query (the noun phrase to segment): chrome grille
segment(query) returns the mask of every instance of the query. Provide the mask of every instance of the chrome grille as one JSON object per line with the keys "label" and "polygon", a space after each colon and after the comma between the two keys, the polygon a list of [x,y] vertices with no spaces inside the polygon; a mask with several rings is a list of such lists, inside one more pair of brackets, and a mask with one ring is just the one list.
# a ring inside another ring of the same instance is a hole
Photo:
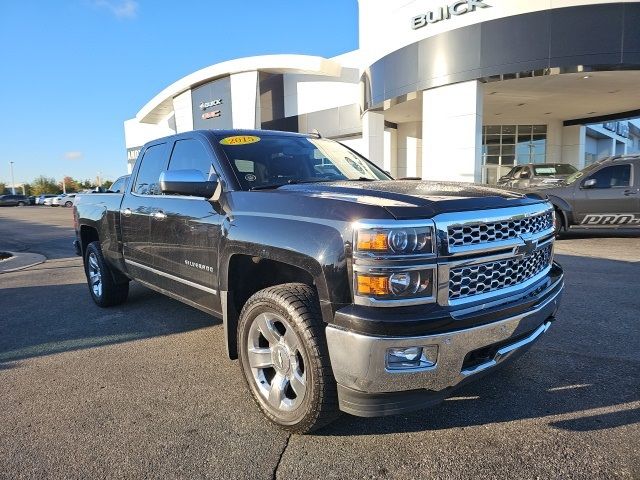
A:
{"label": "chrome grille", "polygon": [[514,258],[472,265],[451,269],[449,275],[449,299],[454,300],[494,291],[507,287],[517,285],[526,281],[542,271],[551,263],[552,253],[552,245],[550,244],[535,251],[531,254],[523,258]]}
{"label": "chrome grille", "polygon": [[516,220],[512,219],[485,223],[474,223],[462,225],[450,225],[448,228],[448,241],[449,247],[458,247],[488,243],[496,241],[514,239],[523,234],[535,234],[549,229],[553,227],[553,213],[550,211],[536,215]]}

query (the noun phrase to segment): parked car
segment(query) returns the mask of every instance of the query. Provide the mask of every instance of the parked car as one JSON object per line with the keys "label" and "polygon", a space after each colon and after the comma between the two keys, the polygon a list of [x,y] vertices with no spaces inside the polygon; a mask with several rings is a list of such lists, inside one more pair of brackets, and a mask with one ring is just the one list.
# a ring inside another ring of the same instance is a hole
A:
{"label": "parked car", "polygon": [[0,206],[22,206],[29,205],[29,200],[27,196],[23,195],[5,194],[7,195],[0,195]]}
{"label": "parked car", "polygon": [[36,205],[44,205],[46,199],[52,199],[56,197],[58,195],[52,194],[41,194],[40,196],[36,197],[35,202]]}
{"label": "parked car", "polygon": [[69,207],[73,206],[74,198],[75,200],[76,195],[75,193],[71,193],[69,194],[65,194],[55,197],[52,201],[52,206],[60,206]]}
{"label": "parked car", "polygon": [[31,195],[29,196],[28,197],[29,205],[35,205],[35,203],[36,197]]}
{"label": "parked car", "polygon": [[83,257],[90,296],[100,308],[125,302],[132,279],[222,319],[227,352],[232,359],[238,358],[247,387],[265,417],[286,430],[303,434],[335,420],[338,410],[367,417],[401,413],[435,404],[471,380],[520,355],[551,327],[563,287],[563,271],[553,260],[553,206],[540,194],[453,183],[395,180],[366,159],[340,143],[310,135],[254,130],[200,130],[167,137],[145,144],[123,193],[80,195],[74,206],[75,250]]}
{"label": "parked car", "polygon": [[498,180],[497,185],[513,188],[526,189],[533,189],[542,186],[559,184],[570,175],[578,171],[576,168],[569,164],[558,163],[554,164],[528,164],[516,166]]}
{"label": "parked car", "polygon": [[45,206],[52,206],[53,201],[56,197],[57,199],[57,194],[56,196],[52,196],[44,199],[43,204]]}
{"label": "parked car", "polygon": [[557,221],[556,226],[557,233],[576,227],[585,228],[612,228],[625,227],[640,228],[640,155],[627,155],[611,157],[595,163],[572,175],[559,185],[537,190],[540,194],[546,194],[555,208]]}

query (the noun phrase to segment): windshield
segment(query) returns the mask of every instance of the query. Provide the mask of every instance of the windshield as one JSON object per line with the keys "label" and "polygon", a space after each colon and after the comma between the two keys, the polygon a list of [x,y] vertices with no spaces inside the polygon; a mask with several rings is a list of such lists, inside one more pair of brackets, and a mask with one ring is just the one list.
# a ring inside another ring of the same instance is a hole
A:
{"label": "windshield", "polygon": [[568,185],[573,183],[587,174],[592,170],[599,164],[595,163],[586,167],[582,170],[578,171],[567,177],[565,181]]}
{"label": "windshield", "polygon": [[569,175],[578,171],[577,169],[571,165],[565,164],[560,164],[556,165],[546,165],[534,166],[535,176],[542,176]]}
{"label": "windshield", "polygon": [[219,139],[219,144],[227,157],[243,189],[247,190],[265,188],[276,188],[283,185],[295,183],[309,183],[327,181],[354,180],[389,180],[391,177],[367,160],[337,142],[331,140],[287,135],[267,135],[263,136],[230,136]]}

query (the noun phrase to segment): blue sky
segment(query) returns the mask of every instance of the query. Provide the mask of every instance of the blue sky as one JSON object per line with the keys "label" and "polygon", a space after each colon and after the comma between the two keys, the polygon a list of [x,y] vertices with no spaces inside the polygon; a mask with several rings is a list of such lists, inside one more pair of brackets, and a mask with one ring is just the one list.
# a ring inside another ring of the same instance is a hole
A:
{"label": "blue sky", "polygon": [[15,182],[29,181],[41,174],[59,179],[66,175],[81,179],[94,178],[99,171],[104,178],[114,179],[126,171],[123,121],[134,116],[139,109],[159,91],[181,77],[206,66],[237,57],[276,53],[299,53],[330,57],[357,48],[357,0],[262,0],[224,1],[94,0],[0,0],[0,97],[2,108],[0,116],[0,181],[10,183],[9,161],[14,161]]}

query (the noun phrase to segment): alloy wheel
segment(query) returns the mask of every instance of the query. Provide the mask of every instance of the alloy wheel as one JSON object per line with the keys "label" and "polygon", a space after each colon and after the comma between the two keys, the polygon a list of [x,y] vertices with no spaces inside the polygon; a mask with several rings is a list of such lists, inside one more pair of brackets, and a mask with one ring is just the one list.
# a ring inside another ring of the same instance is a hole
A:
{"label": "alloy wheel", "polygon": [[307,386],[307,377],[305,367],[308,363],[300,339],[289,322],[275,312],[260,313],[252,322],[247,340],[247,348],[248,360],[253,379],[264,402],[272,409],[278,411],[293,411],[303,402]]}
{"label": "alloy wheel", "polygon": [[93,293],[97,298],[101,297],[102,293],[102,277],[96,254],[94,252],[90,252],[88,259],[88,264],[89,282]]}

